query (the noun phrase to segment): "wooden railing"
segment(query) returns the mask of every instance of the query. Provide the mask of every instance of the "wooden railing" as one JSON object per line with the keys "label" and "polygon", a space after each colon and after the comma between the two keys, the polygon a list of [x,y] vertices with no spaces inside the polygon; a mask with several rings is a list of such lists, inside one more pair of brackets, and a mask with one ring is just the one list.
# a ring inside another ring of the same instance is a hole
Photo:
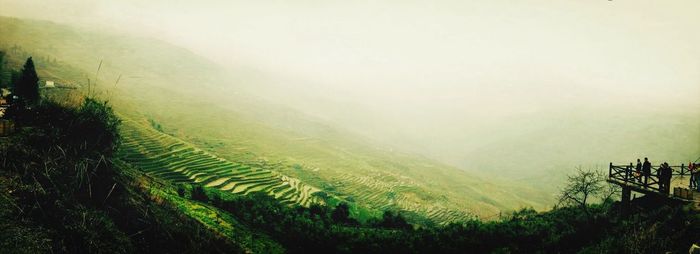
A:
{"label": "wooden railing", "polygon": [[[660,166],[652,166],[651,171],[649,175],[645,175],[643,171],[638,172],[633,164],[625,165],[614,165],[610,162],[609,171],[609,179],[618,181],[630,185],[634,185],[643,188],[659,192],[661,192],[659,181],[658,173]],[[684,163],[679,166],[669,166],[672,170],[672,176],[681,176],[690,175],[690,170]]]}

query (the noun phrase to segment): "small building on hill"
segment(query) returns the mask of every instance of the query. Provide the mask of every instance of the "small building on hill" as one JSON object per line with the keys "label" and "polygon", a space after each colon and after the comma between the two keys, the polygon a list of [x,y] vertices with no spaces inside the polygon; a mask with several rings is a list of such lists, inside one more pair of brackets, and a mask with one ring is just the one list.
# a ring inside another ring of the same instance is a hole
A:
{"label": "small building on hill", "polygon": [[46,81],[45,84],[45,88],[55,88],[56,86],[54,81]]}

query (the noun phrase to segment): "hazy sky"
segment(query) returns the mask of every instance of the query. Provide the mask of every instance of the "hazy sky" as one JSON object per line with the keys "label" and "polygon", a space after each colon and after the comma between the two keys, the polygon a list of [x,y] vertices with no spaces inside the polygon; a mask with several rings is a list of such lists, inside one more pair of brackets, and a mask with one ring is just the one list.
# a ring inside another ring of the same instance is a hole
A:
{"label": "hazy sky", "polygon": [[0,0],[0,14],[47,19],[62,22],[108,25],[133,33],[152,35],[188,48],[219,63],[248,65],[278,74],[286,79],[301,80],[352,91],[360,87],[382,87],[389,90],[409,87],[405,96],[420,100],[428,92],[449,97],[458,96],[453,90],[464,91],[464,87],[493,85],[506,86],[534,83],[556,86],[564,83],[608,90],[629,86],[674,95],[666,86],[699,87],[700,74],[700,2],[693,0],[682,1],[598,0],[563,1],[313,1],[239,1],[205,0],[193,1],[171,0],[142,1],[132,0]]}
{"label": "hazy sky", "polygon": [[[189,49],[231,69],[233,74],[240,65],[265,73],[267,82],[275,88],[280,101],[307,112],[365,132],[370,136],[387,136],[437,149],[435,154],[459,133],[463,132],[489,117],[498,119],[567,107],[580,107],[624,109],[642,105],[673,108],[693,100],[689,110],[700,113],[700,1],[694,0],[553,0],[425,1],[302,1],[148,0],[0,0],[0,15],[37,18],[67,23],[118,29],[144,36],[152,36]],[[457,140],[469,140],[467,135]]]}

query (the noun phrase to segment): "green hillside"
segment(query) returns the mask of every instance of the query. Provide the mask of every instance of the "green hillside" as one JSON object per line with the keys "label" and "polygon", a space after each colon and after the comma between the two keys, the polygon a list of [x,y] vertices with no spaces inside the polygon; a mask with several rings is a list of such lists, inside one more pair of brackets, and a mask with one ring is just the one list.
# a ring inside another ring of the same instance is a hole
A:
{"label": "green hillside", "polygon": [[[160,125],[163,131],[213,155],[241,165],[266,165],[271,172],[300,180],[306,185],[373,210],[395,209],[409,212],[421,217],[429,217],[440,223],[471,216],[492,217],[504,210],[511,210],[523,207],[548,208],[552,200],[552,195],[534,189],[500,180],[480,178],[457,169],[417,156],[399,153],[375,144],[355,135],[328,126],[318,120],[244,93],[251,84],[242,84],[238,91],[238,84],[224,77],[232,75],[219,72],[217,68],[187,51],[158,41],[80,30],[47,22],[1,18],[0,22],[1,46],[22,57],[31,55],[60,60],[55,63],[48,61],[40,69],[40,77],[64,81],[84,91],[88,88],[87,79],[92,78],[91,85],[95,87],[94,76],[98,75],[96,90],[111,101],[119,113],[133,119],[148,119]],[[100,59],[104,63],[97,74]]]}
{"label": "green hillside", "polygon": [[312,203],[320,203],[324,201],[315,196],[320,190],[301,183],[298,179],[288,177],[271,170],[266,169],[259,165],[252,167],[230,162],[203,151],[183,141],[153,129],[130,120],[124,120],[121,133],[123,138],[119,152],[119,158],[152,176],[175,183],[192,183],[236,194],[246,194],[254,192],[262,192],[274,197],[285,203],[297,204],[308,207]]}

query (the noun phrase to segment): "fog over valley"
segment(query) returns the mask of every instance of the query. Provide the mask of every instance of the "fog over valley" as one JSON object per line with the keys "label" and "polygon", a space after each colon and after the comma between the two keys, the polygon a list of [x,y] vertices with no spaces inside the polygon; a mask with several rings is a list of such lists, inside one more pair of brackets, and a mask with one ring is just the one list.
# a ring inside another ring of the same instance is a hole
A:
{"label": "fog over valley", "polygon": [[[126,90],[162,82],[160,89],[189,93],[194,101],[206,101],[226,110],[233,110],[278,129],[292,132],[299,140],[316,138],[329,143],[328,130],[355,135],[380,150],[424,157],[494,181],[516,182],[521,186],[541,190],[552,199],[567,175],[577,166],[606,168],[609,162],[626,163],[648,156],[653,162],[686,163],[700,155],[700,33],[695,32],[700,24],[698,1],[517,1],[322,1],[176,1],[0,0],[0,15],[50,21],[100,33],[162,41],[200,57],[202,71],[185,67],[182,72],[159,77],[142,77],[138,69],[119,68],[109,54],[97,54],[83,63],[88,69],[105,60],[104,80],[109,84],[119,75],[139,77],[121,79],[120,88]],[[182,65],[177,59],[164,55],[165,64]],[[170,129],[179,129],[163,119],[154,119]],[[167,93],[148,93],[153,98],[167,99]],[[294,154],[277,151],[278,156],[296,158]],[[144,52],[138,48],[129,48],[126,54]],[[111,44],[93,45],[108,50]]]}

